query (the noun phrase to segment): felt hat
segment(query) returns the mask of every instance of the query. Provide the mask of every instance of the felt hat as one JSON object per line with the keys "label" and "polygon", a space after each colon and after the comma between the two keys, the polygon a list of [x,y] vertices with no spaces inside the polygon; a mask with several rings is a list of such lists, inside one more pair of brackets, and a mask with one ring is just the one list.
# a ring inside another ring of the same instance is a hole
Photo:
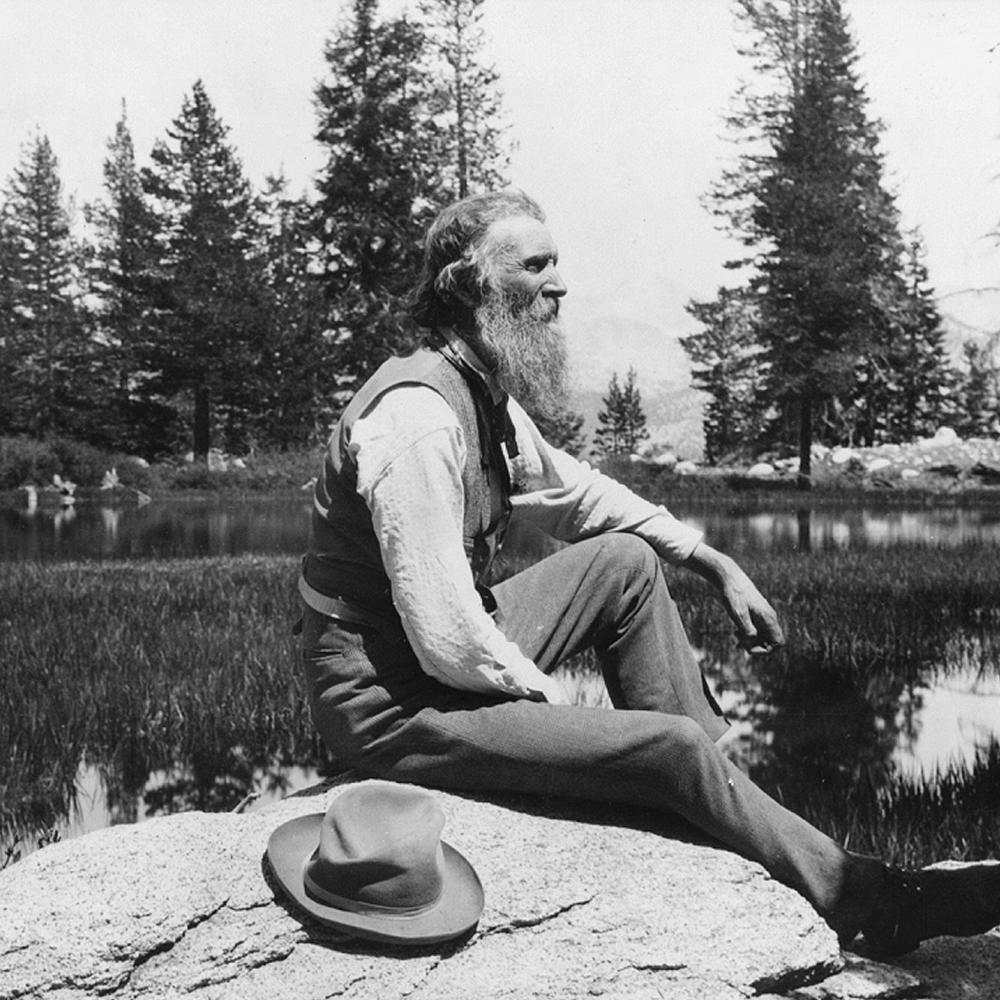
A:
{"label": "felt hat", "polygon": [[433,795],[418,787],[374,780],[349,786],[334,797],[325,814],[310,814],[285,822],[272,833],[267,848],[267,860],[280,886],[301,909],[320,922],[354,936],[394,943],[429,944],[450,940],[473,928],[482,913],[484,898],[481,884],[471,864],[440,837],[446,819]]}

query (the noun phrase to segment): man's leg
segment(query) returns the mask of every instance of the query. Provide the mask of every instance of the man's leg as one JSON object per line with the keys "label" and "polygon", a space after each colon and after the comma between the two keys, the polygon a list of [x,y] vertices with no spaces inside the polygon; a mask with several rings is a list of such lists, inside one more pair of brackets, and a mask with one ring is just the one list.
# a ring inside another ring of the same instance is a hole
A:
{"label": "man's leg", "polygon": [[377,776],[455,790],[516,793],[624,804],[673,812],[739,854],[762,863],[776,878],[802,892],[824,916],[836,911],[848,865],[848,855],[832,840],[770,798],[734,767],[699,725],[688,717],[643,711],[557,706],[521,701],[503,701],[467,708],[426,708],[370,745],[362,757],[359,770]]}
{"label": "man's leg", "polygon": [[[724,757],[710,735],[714,715],[704,698],[690,711],[576,708],[483,697],[442,686],[422,673],[403,635],[342,626],[306,610],[302,649],[314,719],[330,749],[357,773],[454,790],[522,793],[622,803],[675,812],[738,853],[761,862],[775,877],[798,890],[848,939],[861,928],[877,930],[886,949],[909,947],[932,933],[970,933],[993,926],[997,879],[992,872],[920,883],[921,902],[895,891],[878,861],[850,856],[826,836],[769,798]],[[615,544],[598,557],[590,543],[582,543],[571,557],[560,554],[542,570],[534,568],[497,590],[503,614],[520,616],[501,624],[546,669],[593,640],[612,683],[620,682],[623,700],[648,698],[675,710],[698,685],[657,679],[673,665],[663,657],[635,659],[621,653],[647,648],[649,599],[637,599],[650,589],[641,581],[645,552],[625,542],[637,558],[614,557]],[[971,900],[970,878],[990,896],[960,928],[951,912]],[[574,558],[591,565],[606,592],[602,600],[593,599],[591,573],[569,573]],[[617,625],[609,629],[606,607],[620,603]],[[608,584],[622,560],[633,567]],[[543,608],[558,619],[545,628]],[[900,925],[901,910],[919,915]],[[680,659],[682,673],[689,673],[693,660]],[[941,902],[945,894],[956,901],[950,908]],[[680,644],[683,629],[667,643]]]}
{"label": "man's leg", "polygon": [[612,703],[616,708],[641,709],[691,717],[715,740],[729,728],[715,700],[708,691],[663,574],[660,560],[649,545],[632,534],[608,533],[568,547],[526,569],[493,588],[498,603],[500,628],[539,668],[548,672],[577,651],[594,647]]}
{"label": "man's leg", "polygon": [[824,914],[832,911],[839,897],[848,855],[833,841],[765,795],[725,758],[713,743],[728,727],[705,686],[654,552],[644,541],[630,535],[608,534],[566,548],[495,587],[499,626],[540,668],[549,671],[567,657],[590,646],[596,650],[616,710],[553,706],[522,701],[450,698],[424,707],[366,747],[361,768],[384,777],[465,790],[516,792],[649,806],[675,812],[728,847],[761,863],[779,879],[801,891]]}

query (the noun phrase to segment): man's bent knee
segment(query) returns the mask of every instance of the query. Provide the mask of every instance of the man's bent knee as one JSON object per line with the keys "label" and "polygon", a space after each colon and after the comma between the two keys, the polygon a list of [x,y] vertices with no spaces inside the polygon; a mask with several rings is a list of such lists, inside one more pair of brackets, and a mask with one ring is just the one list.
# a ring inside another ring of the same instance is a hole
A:
{"label": "man's bent knee", "polygon": [[662,728],[660,741],[664,756],[668,758],[672,765],[683,767],[707,756],[715,756],[720,753],[713,740],[698,722],[687,716],[670,715],[662,717]]}
{"label": "man's bent knee", "polygon": [[639,536],[628,533],[609,532],[602,535],[596,540],[599,550],[599,555],[595,560],[604,570],[623,572],[631,576],[653,579],[660,573],[660,563],[659,558],[651,546]]}

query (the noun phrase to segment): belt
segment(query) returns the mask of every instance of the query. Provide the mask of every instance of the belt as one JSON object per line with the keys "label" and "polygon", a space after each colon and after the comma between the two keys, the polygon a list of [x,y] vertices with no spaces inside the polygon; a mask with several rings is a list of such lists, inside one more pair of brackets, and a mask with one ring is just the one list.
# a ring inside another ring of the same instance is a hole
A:
{"label": "belt", "polygon": [[316,590],[300,575],[298,583],[299,594],[306,605],[320,614],[355,624],[359,624],[382,628],[392,623],[392,618],[387,615],[381,615],[353,602],[337,597],[331,597]]}

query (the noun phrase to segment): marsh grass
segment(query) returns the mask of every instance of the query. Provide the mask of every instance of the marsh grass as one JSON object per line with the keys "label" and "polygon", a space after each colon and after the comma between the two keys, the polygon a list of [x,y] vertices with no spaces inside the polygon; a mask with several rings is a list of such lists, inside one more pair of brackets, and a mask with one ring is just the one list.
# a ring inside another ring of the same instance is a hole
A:
{"label": "marsh grass", "polygon": [[[296,556],[247,557],[71,563],[0,563],[0,857],[15,837],[48,837],[70,811],[81,760],[101,772],[113,821],[133,821],[140,795],[156,811],[232,808],[263,775],[294,764],[331,768],[309,722],[290,629],[296,618]],[[954,765],[924,780],[902,778],[891,756],[914,722],[924,688],[956,668],[992,679],[1000,675],[1000,584],[995,547],[961,547],[905,546],[882,550],[787,551],[756,555],[744,564],[763,592],[771,596],[787,629],[787,647],[765,659],[751,661],[736,651],[727,617],[694,574],[671,572],[668,579],[713,687],[736,697],[738,718],[749,733],[742,762],[765,788],[849,846],[913,864],[944,857],[997,856],[1000,842],[1000,754],[994,741],[969,765]],[[605,696],[591,656],[565,664],[562,675],[579,703],[602,704]],[[152,773],[171,776],[148,790]]]}
{"label": "marsh grass", "polygon": [[245,783],[229,779],[308,757],[323,759],[304,707],[291,632],[296,612],[294,589],[297,560],[289,557],[245,557],[194,560],[64,564],[0,563],[0,657],[4,678],[0,710],[0,816],[6,840],[26,828],[47,829],[64,817],[81,760],[102,770],[110,806],[123,819],[128,819],[151,771],[177,771],[178,764],[192,776],[187,790],[177,790],[172,806],[230,807],[246,792]]}

